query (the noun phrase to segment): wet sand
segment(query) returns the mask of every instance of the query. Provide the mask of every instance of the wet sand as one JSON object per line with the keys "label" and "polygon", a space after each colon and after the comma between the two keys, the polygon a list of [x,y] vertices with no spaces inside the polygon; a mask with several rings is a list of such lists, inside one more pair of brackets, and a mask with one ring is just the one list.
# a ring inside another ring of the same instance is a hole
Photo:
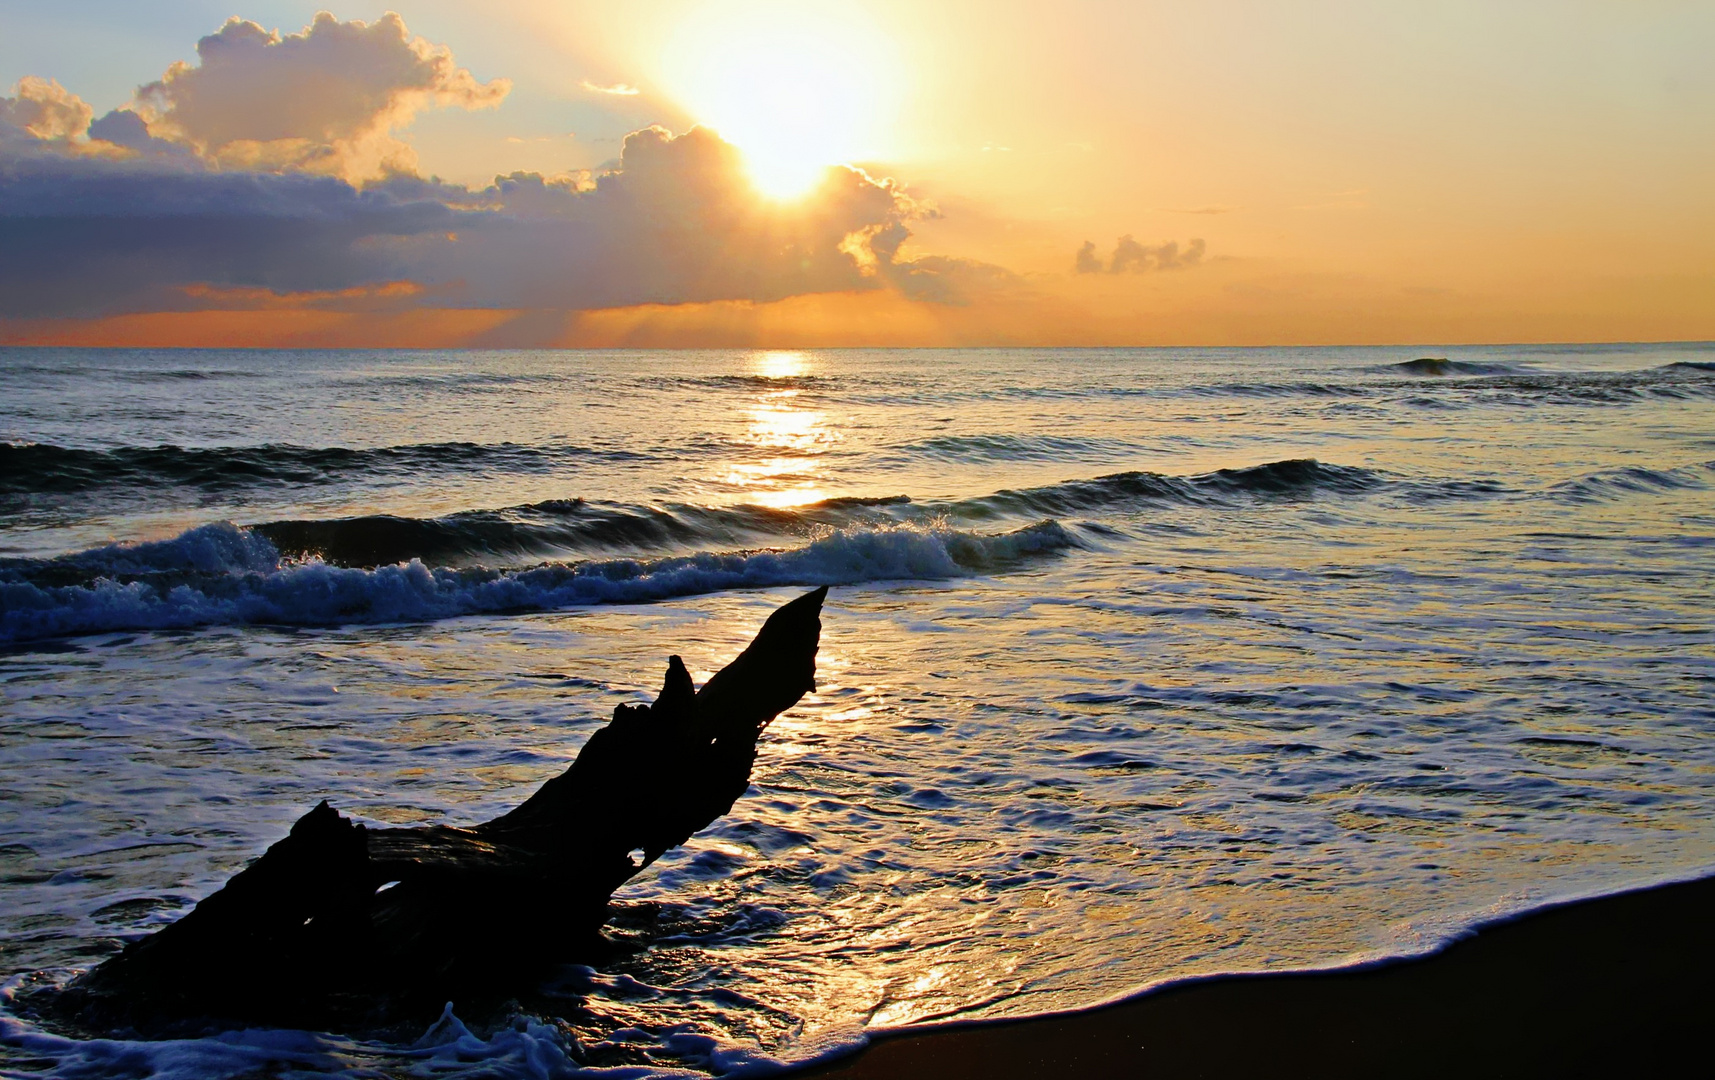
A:
{"label": "wet sand", "polygon": [[1715,877],[1552,908],[1487,928],[1431,957],[1336,973],[1231,977],[1182,985],[1126,1003],[1078,1014],[882,1038],[854,1058],[802,1075],[857,1080],[1258,1076],[1412,1076],[1695,1075],[1714,1067],[1710,1038],[1715,1015]]}

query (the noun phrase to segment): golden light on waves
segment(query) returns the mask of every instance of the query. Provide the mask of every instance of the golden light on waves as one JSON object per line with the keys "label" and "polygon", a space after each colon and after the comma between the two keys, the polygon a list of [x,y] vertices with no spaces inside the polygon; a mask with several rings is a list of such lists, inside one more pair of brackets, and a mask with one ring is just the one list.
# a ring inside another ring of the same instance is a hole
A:
{"label": "golden light on waves", "polygon": [[[800,389],[785,385],[761,390],[749,410],[745,436],[754,458],[730,463],[721,482],[744,492],[746,502],[768,507],[785,508],[809,504],[829,497],[818,460],[842,435],[828,424],[828,413],[796,404]],[[751,373],[769,381],[791,379],[811,373],[813,357],[800,351],[773,350],[753,353],[747,362]]]}

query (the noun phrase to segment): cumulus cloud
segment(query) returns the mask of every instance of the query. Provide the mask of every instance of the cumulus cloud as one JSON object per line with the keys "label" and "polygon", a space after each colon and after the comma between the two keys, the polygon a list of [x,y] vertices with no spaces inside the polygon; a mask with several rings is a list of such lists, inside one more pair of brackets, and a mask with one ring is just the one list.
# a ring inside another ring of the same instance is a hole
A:
{"label": "cumulus cloud", "polygon": [[372,23],[340,21],[324,11],[301,33],[283,36],[236,17],[197,43],[198,65],[176,62],[161,78],[138,89],[135,106],[153,136],[192,147],[224,167],[274,171],[303,170],[362,180],[415,169],[415,154],[392,133],[408,125],[418,111],[434,105],[473,109],[497,106],[511,88],[505,78],[483,83],[455,63],[449,49],[410,36],[400,16],[390,12]]}
{"label": "cumulus cloud", "polygon": [[446,268],[470,284],[472,302],[535,307],[578,308],[733,299],[770,300],[798,293],[876,287],[846,243],[849,236],[907,220],[915,206],[895,186],[850,169],[830,169],[820,187],[798,203],[771,207],[756,195],[736,149],[708,129],[696,128],[677,137],[658,127],[635,132],[625,140],[617,169],[598,177],[548,178],[526,172],[505,177],[479,196],[491,210],[462,230],[457,250],[444,254]]}
{"label": "cumulus cloud", "polygon": [[128,109],[112,110],[89,126],[88,136],[93,144],[116,148],[126,156],[140,156],[166,160],[176,160],[184,164],[198,164],[197,152],[191,147],[152,135],[142,117],[134,111]]}
{"label": "cumulus cloud", "polygon": [[365,296],[349,290],[391,282],[415,282],[422,291],[387,298],[440,306],[582,309],[727,300],[769,301],[798,294],[893,287],[917,299],[953,302],[1008,277],[997,268],[947,258],[900,258],[911,220],[927,212],[896,185],[848,168],[830,169],[821,187],[796,204],[772,204],[755,194],[735,148],[700,127],[677,137],[652,127],[628,136],[617,169],[599,176],[515,173],[477,191],[413,176],[395,176],[358,187],[336,177],[209,169],[198,163],[144,155],[120,160],[62,155],[0,156],[0,315],[88,315],[124,311],[227,306],[259,289],[276,293],[337,294],[355,304]]}
{"label": "cumulus cloud", "polygon": [[0,130],[10,128],[13,135],[27,135],[35,139],[49,141],[68,141],[85,133],[93,116],[92,108],[54,80],[27,76],[18,81],[12,97],[0,97]]}
{"label": "cumulus cloud", "polygon": [[1113,255],[1105,262],[1098,256],[1096,245],[1090,241],[1085,242],[1075,256],[1074,269],[1078,274],[1141,272],[1152,270],[1174,270],[1190,268],[1200,264],[1207,248],[1202,238],[1192,238],[1183,250],[1175,240],[1153,246],[1140,243],[1128,234],[1118,238]]}
{"label": "cumulus cloud", "polygon": [[31,78],[0,103],[0,317],[88,316],[142,311],[303,307],[386,310],[422,306],[568,312],[638,305],[774,300],[815,293],[891,290],[911,299],[956,305],[1015,282],[1002,268],[966,260],[905,253],[912,221],[936,214],[897,184],[849,167],[829,168],[818,188],[795,202],[773,202],[758,194],[736,148],[701,127],[677,135],[653,126],[628,135],[619,158],[598,172],[558,176],[518,172],[476,190],[418,176],[391,134],[427,103],[485,106],[505,95],[503,80],[480,84],[443,49],[410,37],[396,15],[364,25],[320,15],[308,30],[284,37],[235,19],[199,43],[200,66],[179,65],[138,93],[137,107],[94,119],[88,106],[53,82]]}

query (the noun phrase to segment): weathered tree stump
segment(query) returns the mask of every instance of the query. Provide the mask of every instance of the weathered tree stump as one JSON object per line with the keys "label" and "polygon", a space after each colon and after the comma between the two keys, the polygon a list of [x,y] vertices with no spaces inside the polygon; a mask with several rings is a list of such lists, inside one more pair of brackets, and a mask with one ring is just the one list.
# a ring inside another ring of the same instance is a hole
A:
{"label": "weathered tree stump", "polygon": [[402,1021],[449,1001],[504,992],[555,963],[589,955],[598,942],[612,892],[650,863],[728,811],[747,788],[759,736],[768,723],[813,688],[824,587],[775,610],[750,645],[698,691],[679,656],[670,657],[664,686],[653,705],[619,705],[609,723],[590,737],[571,766],[510,812],[475,827],[366,828],[339,815],[325,800],[294,824],[289,834],[178,921],[129,946],[68,986],[56,1011],[96,1023],[158,1024],[205,1019],[333,1028]]}

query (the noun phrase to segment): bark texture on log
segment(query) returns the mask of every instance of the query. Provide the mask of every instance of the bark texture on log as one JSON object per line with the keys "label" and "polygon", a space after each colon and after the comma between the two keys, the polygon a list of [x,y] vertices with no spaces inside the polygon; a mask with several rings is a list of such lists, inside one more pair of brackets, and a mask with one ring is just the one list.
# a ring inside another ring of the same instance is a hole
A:
{"label": "bark texture on log", "polygon": [[747,788],[759,736],[768,723],[813,688],[824,587],[776,609],[748,648],[698,690],[678,655],[670,658],[663,690],[652,705],[620,705],[609,723],[591,736],[570,767],[509,813],[474,827],[364,828],[322,802],[292,826],[290,833],[178,921],[131,945],[67,987],[60,1009],[92,1023],[160,1024],[204,1018],[327,1028],[365,1026],[410,1019],[451,999],[500,993],[555,963],[588,955],[597,944],[611,894],[630,877],[725,813]]}

